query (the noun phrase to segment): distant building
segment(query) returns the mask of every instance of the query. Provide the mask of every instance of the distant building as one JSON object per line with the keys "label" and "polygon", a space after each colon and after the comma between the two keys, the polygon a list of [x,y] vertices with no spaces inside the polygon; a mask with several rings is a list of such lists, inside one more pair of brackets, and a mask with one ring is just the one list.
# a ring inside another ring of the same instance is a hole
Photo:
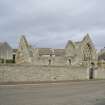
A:
{"label": "distant building", "polygon": [[105,47],[102,49],[101,49],[98,55],[98,61],[105,61]]}
{"label": "distant building", "polygon": [[11,61],[12,63],[13,57],[13,50],[11,46],[6,42],[2,43],[0,43],[0,62],[3,63],[10,62]]}

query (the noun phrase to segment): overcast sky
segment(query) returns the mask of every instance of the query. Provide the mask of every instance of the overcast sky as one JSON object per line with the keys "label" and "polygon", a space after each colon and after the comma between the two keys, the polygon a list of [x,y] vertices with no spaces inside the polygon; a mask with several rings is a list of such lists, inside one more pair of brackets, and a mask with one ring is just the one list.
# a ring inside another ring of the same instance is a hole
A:
{"label": "overcast sky", "polygon": [[69,39],[70,40],[78,41],[82,39],[86,33],[90,33],[90,35],[92,39],[95,44],[97,49],[103,48],[105,45],[105,0],[0,0],[0,40],[1,42],[5,41],[9,42],[12,46],[13,47],[17,47],[18,39],[19,39],[21,35],[26,35],[26,36],[28,40],[33,46],[40,47],[44,47],[63,48]]}

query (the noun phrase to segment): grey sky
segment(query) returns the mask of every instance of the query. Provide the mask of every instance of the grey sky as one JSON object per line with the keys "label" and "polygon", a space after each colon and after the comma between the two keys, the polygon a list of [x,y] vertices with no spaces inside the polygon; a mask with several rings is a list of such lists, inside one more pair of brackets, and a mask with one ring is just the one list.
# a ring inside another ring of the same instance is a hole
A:
{"label": "grey sky", "polygon": [[105,0],[0,0],[0,41],[6,41],[10,43],[13,47],[17,47],[17,39],[23,34],[25,34],[31,44],[37,47],[54,47],[63,48],[68,40],[72,40],[77,41],[82,39],[84,35],[88,32],[89,33],[97,48],[103,48],[105,45]]}

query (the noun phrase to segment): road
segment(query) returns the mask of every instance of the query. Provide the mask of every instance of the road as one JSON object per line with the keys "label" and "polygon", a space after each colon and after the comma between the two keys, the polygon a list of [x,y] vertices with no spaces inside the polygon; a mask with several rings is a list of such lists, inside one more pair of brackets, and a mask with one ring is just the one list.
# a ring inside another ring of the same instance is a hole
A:
{"label": "road", "polygon": [[34,84],[25,85],[21,84],[15,85],[0,85],[0,105],[105,105],[105,80],[100,80],[96,81],[82,81],[78,82],[54,83]]}

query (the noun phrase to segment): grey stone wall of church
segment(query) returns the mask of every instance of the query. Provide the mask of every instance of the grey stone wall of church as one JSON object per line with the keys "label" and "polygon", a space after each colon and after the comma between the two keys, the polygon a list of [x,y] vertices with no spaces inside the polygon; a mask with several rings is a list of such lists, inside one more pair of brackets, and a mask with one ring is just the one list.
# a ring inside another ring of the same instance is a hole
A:
{"label": "grey stone wall of church", "polygon": [[49,58],[51,61],[51,65],[56,65],[54,66],[58,65],[56,66],[63,66],[61,65],[66,66],[67,65],[67,61],[65,57],[41,57],[34,59],[32,63],[32,64],[36,65],[40,65],[38,64],[43,65],[49,65]]}
{"label": "grey stone wall of church", "polygon": [[30,65],[0,65],[0,82],[22,82],[37,81],[51,81],[66,80],[81,80],[88,79],[88,74],[87,69],[82,67],[60,66],[40,66],[36,65],[38,66]]}

